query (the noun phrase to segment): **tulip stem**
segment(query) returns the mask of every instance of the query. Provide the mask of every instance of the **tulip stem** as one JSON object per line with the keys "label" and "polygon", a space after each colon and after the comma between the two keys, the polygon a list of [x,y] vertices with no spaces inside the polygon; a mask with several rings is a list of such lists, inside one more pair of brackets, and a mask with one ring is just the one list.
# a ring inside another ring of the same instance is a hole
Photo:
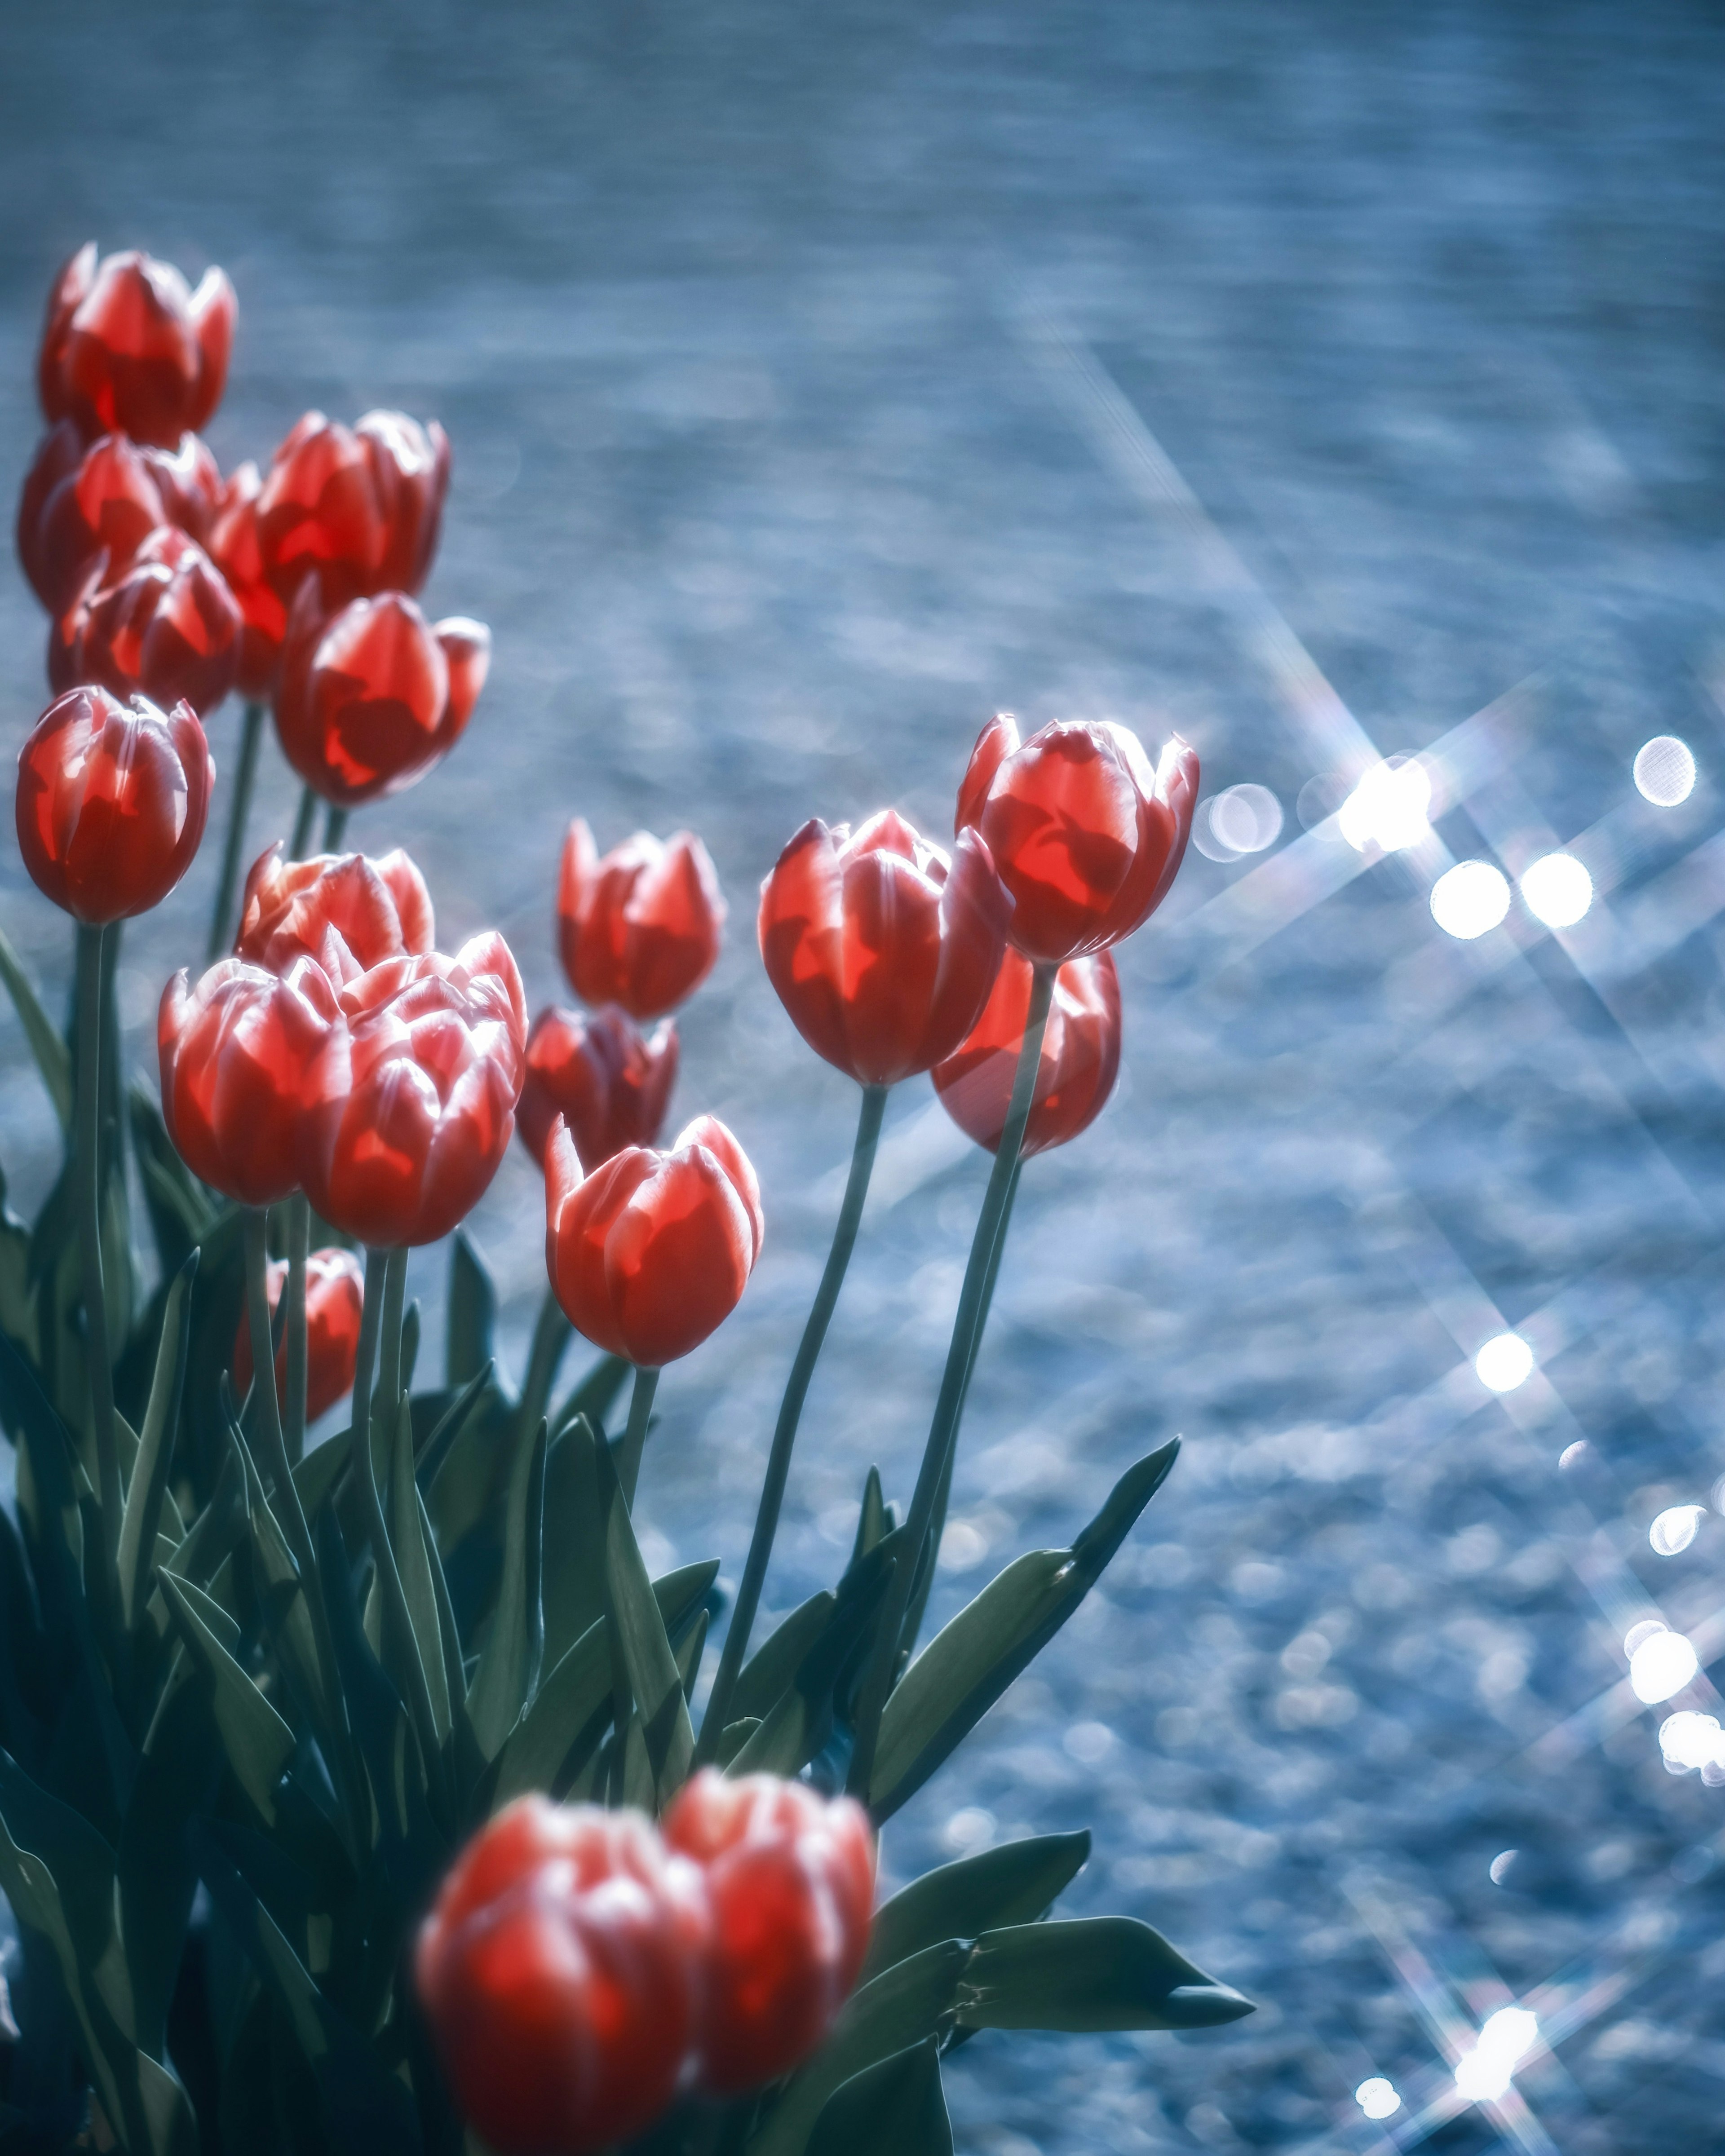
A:
{"label": "tulip stem", "polygon": [[308,783],[303,788],[290,848],[289,859],[297,860],[306,858],[312,835],[319,797]]}
{"label": "tulip stem", "polygon": [[249,701],[244,708],[237,769],[206,959],[212,965],[222,956],[228,943],[262,735],[265,706],[260,701]]}
{"label": "tulip stem", "polygon": [[1009,1111],[974,1234],[940,1390],[906,1523],[906,1553],[895,1567],[858,1709],[848,1791],[866,1802],[882,1716],[896,1672],[901,1632],[928,1534],[937,1492],[946,1476],[975,1353],[990,1273],[994,1268],[1034,1093],[1042,1044],[1058,968],[1040,962],[1034,968],[1024,1034],[1019,1052]]}
{"label": "tulip stem", "polygon": [[349,810],[334,803],[326,804],[322,850],[326,855],[339,852],[348,817]]}
{"label": "tulip stem", "polygon": [[617,1473],[625,1506],[632,1512],[653,1402],[661,1373],[659,1368],[636,1365],[627,1425],[618,1457]]}
{"label": "tulip stem", "polygon": [[74,1142],[79,1238],[90,1390],[105,1550],[108,1563],[104,1578],[116,1579],[122,1508],[101,1247],[102,1182],[100,1142],[101,1118],[101,1027],[105,928],[79,923],[76,932],[77,1048]]}
{"label": "tulip stem", "polygon": [[824,1273],[794,1358],[778,1417],[751,1544],[697,1747],[696,1764],[708,1764],[716,1755],[747,1651],[773,1549],[802,1409],[852,1254],[875,1161],[888,1091],[885,1086],[865,1086],[849,1178]]}
{"label": "tulip stem", "polygon": [[247,1314],[254,1373],[252,1389],[270,1470],[276,1486],[275,1499],[295,1560],[303,1573],[309,1573],[314,1557],[297,1486],[293,1480],[281,1418],[281,1405],[275,1379],[276,1344],[269,1303],[268,1277],[267,1208],[247,1208],[244,1226]]}
{"label": "tulip stem", "polygon": [[296,1191],[288,1199],[288,1239],[289,1274],[287,1285],[285,1450],[290,1466],[296,1466],[303,1457],[307,1416],[309,1348],[306,1306],[307,1270],[310,1234],[310,1208],[304,1193]]}

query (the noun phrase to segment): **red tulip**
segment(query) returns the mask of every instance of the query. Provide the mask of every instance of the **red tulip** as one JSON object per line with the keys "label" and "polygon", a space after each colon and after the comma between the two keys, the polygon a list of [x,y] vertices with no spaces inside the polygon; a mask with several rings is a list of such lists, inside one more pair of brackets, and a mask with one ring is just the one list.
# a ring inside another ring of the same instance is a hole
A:
{"label": "red tulip", "polygon": [[123,436],[105,436],[86,448],[74,422],[64,420],[44,437],[22,488],[16,531],[18,552],[27,577],[39,599],[56,617],[76,598],[97,557],[105,554],[111,571],[122,570],[149,534],[170,519],[162,486],[145,451]]}
{"label": "red tulip", "polygon": [[732,1134],[716,1117],[701,1116],[685,1127],[667,1152],[629,1147],[584,1178],[575,1145],[561,1116],[553,1125],[547,1148],[547,1266],[554,1294],[572,1325],[597,1346],[652,1368],[689,1353],[716,1329],[738,1302],[761,1248],[764,1228],[755,1172]]}
{"label": "red tulip", "polygon": [[42,716],[19,753],[16,817],[19,847],[31,878],[51,901],[87,925],[105,924],[149,911],[174,890],[190,865],[203,833],[214,771],[203,731],[190,706],[181,702],[166,715],[140,696],[128,707],[100,687],[80,687],[59,696]]}
{"label": "red tulip", "polygon": [[1033,961],[1057,963],[1112,945],[1139,927],[1165,896],[1184,855],[1199,778],[1197,755],[1178,736],[1171,737],[1153,773],[1137,736],[1114,723],[1064,721],[1047,725],[1021,746],[1015,721],[1004,714],[991,721],[978,739],[959,794],[956,828],[978,829],[1016,906],[1008,939]]}
{"label": "red tulip", "polygon": [[150,470],[162,498],[167,522],[187,533],[206,550],[227,491],[215,457],[198,434],[187,432],[173,449],[147,444],[141,445],[141,453]]}
{"label": "red tulip", "polygon": [[726,910],[711,859],[699,839],[683,831],[666,843],[640,832],[600,860],[590,829],[583,819],[570,825],[562,861],[558,901],[560,943],[564,968],[575,993],[590,1005],[617,1004],[638,1020],[658,1017],[684,999],[705,977],[716,959]]}
{"label": "red tulip", "polygon": [[685,1785],[665,1813],[662,1829],[668,1845],[698,1863],[704,1876],[711,1922],[706,2007],[701,2026],[701,2082],[715,2095],[732,2095],[778,2079],[820,2044],[854,1985],[865,1955],[870,1929],[875,1869],[875,1839],[863,1807],[846,1797],[829,1800],[803,1784],[761,1774],[732,1779],[707,1767]]}
{"label": "red tulip", "polygon": [[193,293],[177,269],[131,249],[99,260],[95,243],[89,243],[66,264],[51,295],[39,358],[38,379],[42,407],[50,422],[72,418],[87,436],[115,432],[172,449],[186,432],[201,429],[215,409],[224,386],[237,311],[234,290],[223,271],[212,268]]}
{"label": "red tulip", "polygon": [[[363,1270],[358,1260],[348,1250],[331,1248],[311,1252],[306,1263],[305,1304],[307,1336],[307,1420],[314,1420],[332,1406],[352,1388],[356,1368],[363,1302]],[[243,1400],[254,1375],[249,1322],[242,1313],[230,1358],[232,1381],[237,1399]],[[288,1280],[289,1266],[285,1261],[270,1261],[267,1278],[269,1306],[273,1317]],[[287,1342],[284,1337],[277,1353],[275,1368],[278,1397],[285,1401],[287,1384]]]}
{"label": "red tulip", "polygon": [[501,1810],[469,1843],[446,1877],[415,1943],[415,1981],[459,2106],[484,2141],[506,2156],[578,2156],[634,2136],[666,2107],[677,2091],[696,2034],[706,1918],[697,1877],[685,1860],[668,1856],[653,1827],[639,1813],[554,1804],[527,1794]]}
{"label": "red tulip", "polygon": [[321,611],[332,613],[354,599],[388,592],[416,593],[424,583],[435,552],[450,462],[448,439],[434,422],[428,429],[399,413],[373,410],[350,429],[312,410],[303,416],[280,446],[256,500],[255,518],[262,577],[285,607],[291,607],[308,576],[315,576]]}
{"label": "red tulip", "polygon": [[284,752],[299,775],[326,800],[348,808],[398,792],[419,778],[453,747],[465,728],[488,671],[491,639],[484,624],[454,617],[429,627],[414,601],[397,592],[354,601],[329,621],[317,618],[314,588],[309,583],[289,623],[275,718]]}
{"label": "red tulip", "polygon": [[269,696],[275,685],[288,620],[288,608],[264,578],[257,526],[257,501],[263,484],[256,464],[248,460],[235,470],[226,484],[210,532],[208,549],[239,603],[245,626],[238,683],[244,695],[254,701]]}
{"label": "red tulip", "polygon": [[339,997],[342,1024],[332,1031],[307,1085],[308,1121],[302,1166],[304,1187],[316,1212],[338,1229],[372,1247],[414,1246],[438,1240],[462,1219],[487,1188],[509,1144],[524,1070],[526,1016],[518,971],[503,938],[492,932],[471,940],[453,959],[434,952],[388,959],[343,986]]}
{"label": "red tulip", "polygon": [[953,863],[892,811],[882,811],[852,833],[812,819],[790,840],[762,889],[758,933],[768,974],[798,1029],[818,1053],[865,1085],[888,1085],[932,1066],[962,1041],[983,1007],[999,966],[1011,907],[983,842],[969,831],[960,834]]}
{"label": "red tulip", "polygon": [[285,973],[300,956],[312,957],[337,988],[391,957],[429,954],[434,946],[434,926],[430,896],[418,867],[400,848],[377,860],[357,853],[288,861],[279,840],[254,862],[245,881],[235,955],[275,973]]}
{"label": "red tulip", "polygon": [[[1112,954],[1106,951],[1066,963],[1059,971],[1042,1044],[1022,1152],[1026,1156],[1070,1142],[1093,1122],[1114,1091],[1121,1056],[1121,998]],[[979,1021],[959,1050],[934,1068],[933,1084],[949,1115],[972,1138],[991,1152],[998,1150],[1006,1122],[1020,1044],[1026,1029],[1033,968],[1018,952],[1009,952]]]}
{"label": "red tulip", "polygon": [[244,1205],[275,1204],[300,1187],[304,1126],[314,1072],[332,1036],[342,1031],[334,990],[316,965],[302,957],[282,978],[236,958],[219,962],[192,986],[183,968],[169,981],[157,1016],[163,1121],[182,1160],[203,1182]]}
{"label": "red tulip", "polygon": [[47,663],[50,685],[58,692],[81,685],[99,685],[121,698],[139,691],[161,706],[183,700],[202,716],[215,709],[234,685],[240,658],[243,624],[239,608],[217,568],[194,541],[172,526],[162,526],[144,540],[126,570],[110,582],[100,563],[86,587],[50,632]]}
{"label": "red tulip", "polygon": [[679,1061],[679,1042],[674,1022],[666,1019],[648,1036],[621,1009],[611,1005],[593,1014],[549,1008],[536,1020],[526,1046],[526,1073],[518,1110],[518,1133],[542,1167],[553,1122],[561,1115],[567,1124],[583,1170],[590,1173],[624,1147],[653,1146],[662,1127]]}

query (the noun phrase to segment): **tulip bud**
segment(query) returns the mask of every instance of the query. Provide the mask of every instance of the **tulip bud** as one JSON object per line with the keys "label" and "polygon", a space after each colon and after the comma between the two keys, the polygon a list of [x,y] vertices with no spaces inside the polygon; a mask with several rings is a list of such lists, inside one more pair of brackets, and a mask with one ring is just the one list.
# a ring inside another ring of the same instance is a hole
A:
{"label": "tulip bud", "polygon": [[[1121,1052],[1121,1003],[1117,973],[1111,953],[1106,951],[1066,963],[1059,970],[1041,1046],[1031,1106],[1021,1149],[1024,1157],[1065,1143],[1088,1127],[1107,1102],[1117,1078]],[[1033,968],[1018,952],[1009,952],[982,1016],[959,1050],[933,1070],[934,1088],[950,1116],[976,1142],[997,1152],[1005,1125],[1029,1006]]]}
{"label": "tulip bud", "polygon": [[[352,1253],[339,1247],[311,1252],[305,1267],[305,1306],[307,1352],[306,1417],[312,1421],[335,1404],[352,1387],[356,1368],[363,1302],[363,1270]],[[230,1355],[230,1368],[235,1399],[242,1400],[254,1376],[249,1323],[243,1312]],[[270,1261],[267,1275],[268,1303],[273,1318],[290,1275],[286,1261]],[[287,1385],[287,1343],[285,1337],[276,1354],[275,1370],[278,1397],[285,1402]]]}
{"label": "tulip bud", "polygon": [[224,386],[237,311],[234,290],[223,271],[212,268],[193,293],[177,269],[133,249],[99,259],[95,243],[89,243],[68,262],[52,291],[37,367],[42,407],[50,423],[70,417],[87,436],[111,432],[172,449],[186,432],[200,430],[214,411]]}
{"label": "tulip bud", "polygon": [[265,578],[257,530],[257,502],[263,482],[255,463],[246,461],[230,475],[217,507],[208,540],[208,551],[223,573],[241,610],[244,628],[239,678],[239,687],[250,699],[269,696],[275,685],[288,620],[288,607]]}
{"label": "tulip bud", "polygon": [[624,1012],[613,1006],[591,1014],[548,1008],[536,1021],[527,1043],[526,1078],[517,1113],[518,1134],[542,1167],[552,1124],[560,1115],[567,1125],[583,1168],[589,1174],[626,1147],[652,1147],[662,1127],[678,1065],[679,1044],[674,1021],[664,1019],[650,1035],[644,1034]]}
{"label": "tulip bud", "polygon": [[1002,880],[1016,902],[1008,940],[1033,962],[1059,963],[1117,943],[1143,922],[1167,894],[1183,857],[1198,793],[1197,755],[1178,736],[1170,737],[1153,772],[1136,734],[1114,723],[1055,721],[1021,744],[1014,720],[1003,714],[983,729],[961,786],[955,829],[976,829],[986,840]]}
{"label": "tulip bud", "polygon": [[640,832],[601,859],[584,819],[570,825],[562,861],[558,900],[559,944],[566,972],[575,993],[589,1005],[618,1004],[639,1021],[660,1016],[686,998],[710,971],[717,957],[726,909],[711,861],[701,841],[688,832],[678,833],[667,843]]}
{"label": "tulip bud", "polygon": [[432,902],[422,875],[404,850],[398,849],[376,860],[357,853],[287,861],[279,840],[254,863],[245,882],[235,954],[271,972],[285,973],[300,956],[312,957],[337,988],[391,957],[429,953],[435,942]]}
{"label": "tulip bud", "polygon": [[981,839],[962,832],[952,861],[892,811],[882,811],[852,834],[813,819],[792,838],[762,889],[757,934],[768,974],[798,1030],[818,1053],[864,1085],[888,1085],[931,1067],[962,1041],[983,1009],[999,966],[1011,907]]}
{"label": "tulip bud", "polygon": [[165,714],[140,695],[126,706],[101,687],[79,687],[59,696],[43,715],[19,752],[16,809],[17,834],[26,869],[46,896],[86,925],[102,925],[149,911],[174,890],[193,860],[203,832],[215,769],[195,712],[183,701]]}
{"label": "tulip bud", "polygon": [[555,1296],[572,1325],[595,1345],[652,1368],[689,1353],[722,1323],[740,1299],[761,1248],[764,1228],[755,1172],[731,1132],[715,1117],[701,1116],[685,1127],[666,1152],[631,1146],[585,1177],[568,1127],[560,1116],[553,1124],[546,1152],[548,1271]]}
{"label": "tulip bud", "polygon": [[121,573],[149,534],[171,519],[159,480],[145,451],[122,435],[105,436],[86,448],[74,422],[64,420],[43,439],[21,491],[16,536],[20,562],[38,598],[56,617],[74,600],[98,557],[105,557],[110,573]]}
{"label": "tulip bud", "polygon": [[315,411],[305,413],[280,444],[255,501],[255,526],[261,574],[285,608],[292,605],[309,574],[316,581],[319,611],[333,613],[355,599],[391,591],[413,595],[422,587],[435,552],[451,460],[447,437],[435,423],[427,429],[398,412],[372,411],[351,430]]}
{"label": "tulip bud", "polygon": [[520,1797],[488,1821],[456,1859],[415,1942],[414,1979],[458,2104],[480,2138],[503,2156],[579,2156],[630,2138],[655,2120],[676,2094],[696,2033],[706,1918],[698,1876],[687,1861],[668,1854],[651,1825],[639,1813],[553,1804],[539,1795]]}
{"label": "tulip bud", "polygon": [[732,2095],[778,2079],[821,2043],[855,1984],[866,1953],[871,1923],[875,1866],[875,1839],[864,1809],[850,1798],[826,1799],[805,1784],[760,1774],[732,1779],[708,1767],[683,1786],[664,1816],[665,1841],[701,1867],[711,1916],[706,2004],[701,2029],[701,2082],[714,2095]]}
{"label": "tulip bud", "polygon": [[100,563],[86,587],[49,634],[48,670],[51,686],[59,692],[80,685],[99,685],[121,698],[139,692],[163,706],[183,700],[203,716],[215,708],[234,684],[239,662],[244,625],[239,609],[219,572],[201,548],[182,531],[166,525],[147,536],[123,573],[109,583]]}

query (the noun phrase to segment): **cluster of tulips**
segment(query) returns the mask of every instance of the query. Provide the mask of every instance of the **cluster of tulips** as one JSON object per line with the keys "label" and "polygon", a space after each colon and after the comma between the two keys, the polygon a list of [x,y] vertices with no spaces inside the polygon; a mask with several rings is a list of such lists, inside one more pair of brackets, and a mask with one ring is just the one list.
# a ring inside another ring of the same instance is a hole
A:
{"label": "cluster of tulips", "polygon": [[[218,896],[214,963],[167,983],[157,1025],[162,1120],[187,1169],[245,1211],[247,1297],[230,1381],[255,1416],[295,1564],[316,1563],[292,1477],[308,1422],[350,1390],[391,1429],[398,1404],[404,1254],[457,1228],[487,1188],[516,1131],[544,1169],[548,1293],[539,1334],[552,1360],[570,1327],[636,1372],[619,1478],[632,1500],[659,1372],[707,1338],[740,1301],[765,1228],[757,1178],[736,1136],[705,1114],[658,1149],[679,1060],[674,1012],[715,963],[726,909],[701,841],[638,835],[603,858],[584,821],[569,829],[555,907],[562,961],[582,1008],[528,1016],[515,957],[495,932],[439,952],[431,893],[408,855],[338,851],[342,815],[421,775],[463,731],[486,672],[488,635],[470,621],[425,622],[413,598],[430,565],[450,461],[442,430],[378,412],[351,429],[309,413],[263,475],[246,465],[224,482],[197,434],[221,394],[236,312],[231,287],[213,270],[193,295],[170,267],[85,248],[55,286],[39,362],[48,434],[24,486],[18,541],[30,581],[51,612],[50,703],[19,753],[16,828],[31,877],[79,923],[80,1253],[103,1517],[119,1520],[120,1456],[104,1330],[97,1081],[105,938],[177,886],[203,837],[215,776],[202,720],[233,685],[273,708],[283,749],[309,789],[298,832],[250,866],[230,944],[231,873]],[[418,1938],[416,1979],[460,2106],[500,2151],[589,2150],[639,2129],[686,2085],[727,2094],[781,2076],[820,2040],[858,1975],[868,1937],[875,1854],[865,1812],[798,1784],[714,1773],[765,1578],[802,1406],[855,1237],[889,1088],[924,1071],[963,1130],[995,1155],[928,1441],[858,1704],[848,1786],[865,1795],[906,1609],[926,1589],[962,1410],[1023,1159],[1077,1136],[1106,1103],[1120,1065],[1121,996],[1111,949],[1153,914],[1180,867],[1197,793],[1196,756],[1174,738],[1153,765],[1134,733],[1113,722],[1054,722],[1027,738],[1004,716],[984,726],[959,784],[950,854],[887,808],[854,828],[811,820],[791,838],[760,888],[758,943],[768,977],[804,1040],[862,1088],[857,1146],[830,1256],[785,1393],[749,1553],[688,1780],[661,1819],[527,1799],[496,1816],[456,1862]],[[247,737],[228,852],[238,860],[256,739]],[[368,1444],[359,1480],[380,1551],[388,1547]],[[324,851],[309,853],[312,803],[328,804]],[[336,1235],[312,1250],[313,1216]]]}

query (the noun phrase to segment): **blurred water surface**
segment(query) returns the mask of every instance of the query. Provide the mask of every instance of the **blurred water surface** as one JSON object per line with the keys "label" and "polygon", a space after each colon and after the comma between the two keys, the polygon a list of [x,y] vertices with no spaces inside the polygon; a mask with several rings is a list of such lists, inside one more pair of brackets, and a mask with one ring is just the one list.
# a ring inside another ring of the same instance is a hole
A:
{"label": "blurred water surface", "polygon": [[[470,737],[444,773],[353,826],[367,845],[407,843],[431,874],[445,942],[501,925],[539,1002],[557,994],[550,911],[562,826],[701,829],[732,900],[727,955],[686,1016],[680,1109],[730,1120],[762,1168],[770,1240],[741,1315],[667,1379],[641,1506],[655,1556],[741,1558],[774,1403],[834,1213],[855,1096],[795,1042],[752,954],[753,887],[797,823],[896,803],[939,833],[969,741],[988,711],[1111,716],[1197,741],[1207,788],[1264,788],[1281,821],[1262,851],[1192,859],[1162,917],[1125,950],[1126,1081],[1101,1124],[1028,1172],[961,1456],[938,1614],[1020,1548],[1068,1541],[1119,1469],[1176,1430],[1188,1451],[1101,1591],[886,1841],[892,1876],[1002,1836],[1091,1822],[1098,1839],[1072,1906],[1141,1912],[1262,2004],[1255,2020],[1201,2040],[979,2039],[948,2067],[961,2145],[993,2155],[1203,2148],[1694,2151],[1718,2144],[1725,2091],[1723,1789],[1661,1761],[1662,1719],[1721,1711],[1704,1667],[1725,1645],[1725,1521],[1662,1557],[1648,1529],[1720,1474],[1721,921],[1725,891],[1721,536],[1725,33],[1707,7],[1028,6],[110,8],[73,3],[7,17],[0,109],[0,490],[12,500],[35,435],[29,361],[49,273],[87,235],[231,271],[243,311],[230,392],[210,435],[224,462],[266,453],[301,408],[398,404],[449,427],[456,477],[429,604],[491,622],[496,665]],[[876,1196],[808,1417],[768,1603],[787,1608],[841,1563],[869,1462],[902,1502],[913,1474],[983,1174],[918,1083],[893,1103]],[[1463,860],[1521,873],[1560,847],[1589,870],[1589,911],[1549,931],[1522,900],[1471,942],[1435,925],[1430,886]],[[513,1158],[474,1224],[504,1286],[517,1361],[543,1274],[538,1191]],[[1421,755],[1432,829],[1386,856],[1325,821],[1375,757]],[[141,1065],[162,979],[200,947],[211,860],[126,945],[125,1012]],[[30,1202],[48,1175],[51,1122],[9,1013],[0,1018],[0,1114],[14,1191]],[[0,583],[0,710],[15,741],[40,708],[42,624],[18,577]],[[1625,1634],[1658,1621],[1694,1639],[1704,1673],[1651,1709],[1629,1686]],[[8,851],[0,880],[8,931],[58,984],[67,940]],[[1666,808],[1631,783],[1636,750],[1664,734],[1691,745],[1699,782]],[[1539,2017],[1512,2084],[1475,2045],[1488,2015],[1516,2003]],[[1534,1373],[1497,1397],[1472,1358],[1507,1329],[1527,1341]],[[1276,822],[1255,794],[1213,829],[1256,839]],[[291,814],[279,764],[256,819],[259,846]]]}

